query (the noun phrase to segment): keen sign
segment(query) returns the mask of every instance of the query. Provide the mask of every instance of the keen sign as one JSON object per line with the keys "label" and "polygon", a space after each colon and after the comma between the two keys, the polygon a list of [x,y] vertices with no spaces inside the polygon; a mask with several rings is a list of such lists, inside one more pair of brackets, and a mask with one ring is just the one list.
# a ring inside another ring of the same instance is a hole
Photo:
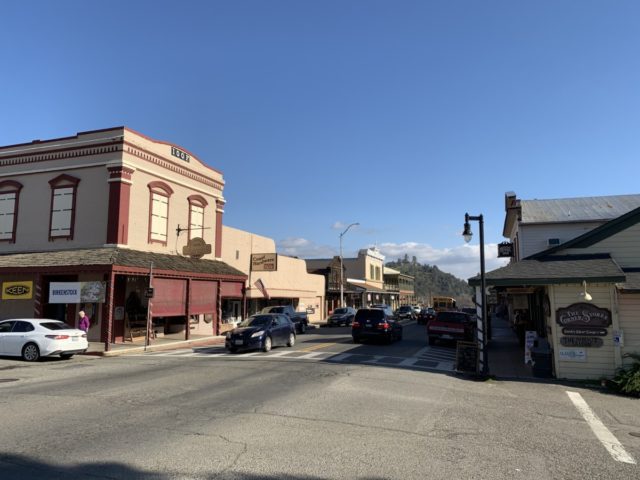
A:
{"label": "keen sign", "polygon": [[21,281],[19,282],[3,282],[2,287],[2,299],[4,300],[27,299],[31,299],[33,295],[33,281]]}

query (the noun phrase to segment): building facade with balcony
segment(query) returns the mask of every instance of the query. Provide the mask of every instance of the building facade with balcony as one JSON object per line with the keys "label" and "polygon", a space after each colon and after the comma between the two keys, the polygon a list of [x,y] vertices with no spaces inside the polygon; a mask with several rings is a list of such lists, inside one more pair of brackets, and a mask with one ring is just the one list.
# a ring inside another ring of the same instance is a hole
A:
{"label": "building facade with balcony", "polygon": [[0,318],[23,317],[49,317],[75,324],[78,310],[84,309],[93,320],[88,340],[105,342],[107,350],[111,343],[129,341],[146,333],[149,324],[151,336],[173,334],[187,338],[193,335],[213,335],[219,332],[222,300],[232,298],[243,300],[246,274],[221,261],[224,180],[222,174],[181,146],[152,139],[124,126],[80,133],[74,136],[0,147],[0,280],[2,284]]}

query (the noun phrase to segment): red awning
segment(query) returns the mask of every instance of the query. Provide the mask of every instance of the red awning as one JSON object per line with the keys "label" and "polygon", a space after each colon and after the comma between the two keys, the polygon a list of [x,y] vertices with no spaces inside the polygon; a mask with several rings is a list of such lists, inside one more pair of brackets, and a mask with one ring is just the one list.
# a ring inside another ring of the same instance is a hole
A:
{"label": "red awning", "polygon": [[192,281],[190,287],[189,309],[191,314],[195,314],[212,313],[216,312],[217,304],[217,282],[213,281]]}
{"label": "red awning", "polygon": [[154,317],[163,316],[179,316],[186,315],[186,294],[187,284],[186,280],[173,279],[153,278],[154,295],[152,302],[152,314]]}

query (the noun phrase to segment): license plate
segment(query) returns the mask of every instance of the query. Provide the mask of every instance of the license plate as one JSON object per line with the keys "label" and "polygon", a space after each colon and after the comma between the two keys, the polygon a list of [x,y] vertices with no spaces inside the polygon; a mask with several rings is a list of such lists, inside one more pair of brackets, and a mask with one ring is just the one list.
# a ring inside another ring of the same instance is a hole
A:
{"label": "license plate", "polygon": [[445,339],[453,339],[453,337],[451,335],[445,334],[440,336],[442,337],[440,338]]}
{"label": "license plate", "polygon": [[72,337],[72,341],[75,342],[77,342],[79,339],[79,337]]}
{"label": "license plate", "polygon": [[234,342],[235,345],[243,345],[243,343],[244,343],[242,339],[236,339]]}

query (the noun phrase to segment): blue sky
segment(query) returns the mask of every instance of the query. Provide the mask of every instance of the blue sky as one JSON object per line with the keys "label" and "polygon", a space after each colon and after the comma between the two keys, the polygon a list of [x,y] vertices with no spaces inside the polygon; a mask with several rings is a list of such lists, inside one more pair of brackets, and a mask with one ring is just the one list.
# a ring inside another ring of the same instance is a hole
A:
{"label": "blue sky", "polygon": [[503,240],[504,192],[514,190],[520,199],[555,198],[638,193],[640,137],[640,2],[630,1],[348,1],[118,1],[102,2],[58,0],[54,2],[4,0],[1,5],[0,145],[72,135],[81,131],[124,125],[157,139],[183,146],[225,174],[226,224],[274,238],[281,253],[306,257],[327,257],[338,253],[340,232],[353,221],[361,224],[344,235],[344,255],[353,256],[359,248],[375,245],[391,260],[407,254],[465,279],[479,271],[477,236],[466,246],[461,235],[465,212],[484,215],[488,271],[499,265],[494,245]]}

